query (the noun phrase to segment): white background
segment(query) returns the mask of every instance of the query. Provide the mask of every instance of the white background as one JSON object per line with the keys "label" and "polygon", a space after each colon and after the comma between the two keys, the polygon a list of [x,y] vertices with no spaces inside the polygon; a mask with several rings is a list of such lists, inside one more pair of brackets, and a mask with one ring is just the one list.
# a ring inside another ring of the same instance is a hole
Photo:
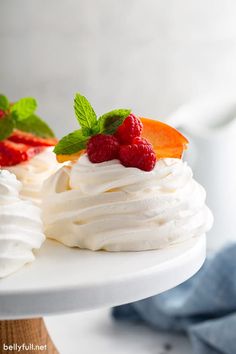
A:
{"label": "white background", "polygon": [[52,124],[57,134],[62,135],[77,127],[72,108],[74,92],[79,91],[88,96],[98,113],[119,107],[131,107],[137,114],[164,119],[165,115],[190,98],[215,89],[235,89],[236,75],[236,2],[232,0],[86,0],[0,0],[0,91],[4,92],[13,100],[23,96],[33,95],[40,101],[39,113]]}

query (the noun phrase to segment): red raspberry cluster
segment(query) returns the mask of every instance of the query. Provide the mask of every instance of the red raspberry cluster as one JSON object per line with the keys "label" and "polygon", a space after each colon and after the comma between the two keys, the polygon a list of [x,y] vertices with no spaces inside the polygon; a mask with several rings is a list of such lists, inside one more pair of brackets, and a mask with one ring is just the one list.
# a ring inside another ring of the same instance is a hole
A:
{"label": "red raspberry cluster", "polygon": [[151,171],[154,167],[156,163],[156,156],[151,144],[145,139],[141,137],[143,126],[141,120],[132,114],[130,114],[119,127],[114,135],[97,134],[89,139],[87,146],[87,152],[89,160],[94,163],[99,163],[115,159],[119,159],[122,165],[129,167],[135,167],[145,171]]}

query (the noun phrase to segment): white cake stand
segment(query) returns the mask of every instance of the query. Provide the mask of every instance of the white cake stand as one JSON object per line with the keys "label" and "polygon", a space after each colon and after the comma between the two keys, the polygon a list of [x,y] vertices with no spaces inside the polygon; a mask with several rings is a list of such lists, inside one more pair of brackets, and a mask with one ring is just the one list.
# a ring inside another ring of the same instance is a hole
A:
{"label": "white cake stand", "polygon": [[[172,288],[186,280],[198,271],[205,259],[206,241],[204,236],[171,246],[167,249],[141,252],[120,252],[116,253],[102,252],[95,252],[68,248],[54,241],[47,240],[37,255],[36,261],[26,266],[16,273],[0,281],[0,343],[35,343],[39,345],[47,345],[47,353],[58,353],[50,339],[41,317],[45,315],[66,313],[118,305],[146,298]],[[34,353],[42,353],[42,350],[34,350]]]}

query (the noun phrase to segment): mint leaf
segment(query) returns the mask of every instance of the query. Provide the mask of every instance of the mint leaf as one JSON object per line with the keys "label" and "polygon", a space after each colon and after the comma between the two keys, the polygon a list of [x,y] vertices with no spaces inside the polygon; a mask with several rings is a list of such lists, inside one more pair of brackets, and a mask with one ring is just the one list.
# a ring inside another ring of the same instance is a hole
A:
{"label": "mint leaf", "polygon": [[109,134],[114,134],[117,129],[129,115],[131,112],[131,110],[129,109],[117,109],[106,113],[100,117],[99,117],[98,121],[100,129],[100,133]]}
{"label": "mint leaf", "polygon": [[81,127],[82,128],[86,128],[91,129],[95,126],[97,122],[97,118],[95,113],[91,105],[87,99],[87,98],[78,93],[77,93],[74,100],[74,108],[77,119]]}
{"label": "mint leaf", "polygon": [[29,98],[23,98],[18,101],[12,106],[11,110],[17,118],[17,120],[23,120],[27,118],[34,113],[37,107],[37,103],[35,99],[33,98],[27,97]]}
{"label": "mint leaf", "polygon": [[55,137],[54,133],[53,132],[49,126],[40,118],[37,115],[33,114],[29,116],[29,117],[22,120],[15,119],[15,127],[20,130],[27,132],[33,133],[35,135],[44,138],[51,138]]}
{"label": "mint leaf", "polygon": [[81,129],[73,132],[62,138],[56,146],[55,145],[54,151],[57,155],[59,154],[63,154],[63,155],[76,153],[86,148],[87,140],[88,142],[89,137],[83,135],[83,131]]}
{"label": "mint leaf", "polygon": [[88,136],[89,137],[93,135],[98,134],[100,132],[100,128],[98,122],[98,120],[95,125],[94,124],[93,128],[89,128],[83,127],[82,130],[84,136]]}
{"label": "mint leaf", "polygon": [[0,119],[0,141],[3,140],[4,140],[10,136],[12,132],[14,127],[14,123],[11,117],[9,116],[3,117],[5,118]]}
{"label": "mint leaf", "polygon": [[6,96],[2,95],[0,95],[0,110],[5,111],[9,108],[9,102]]}

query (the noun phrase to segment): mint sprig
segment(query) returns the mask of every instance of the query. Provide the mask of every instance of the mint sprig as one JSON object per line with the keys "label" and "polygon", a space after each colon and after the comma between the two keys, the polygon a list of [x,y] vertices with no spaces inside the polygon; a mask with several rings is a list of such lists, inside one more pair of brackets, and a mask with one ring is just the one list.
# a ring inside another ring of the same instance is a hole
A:
{"label": "mint sprig", "polygon": [[75,131],[63,137],[54,148],[54,152],[58,155],[60,154],[64,155],[76,153],[86,148],[87,143],[90,137],[97,134],[114,134],[118,128],[129,115],[132,111],[129,109],[117,109],[104,114],[97,119],[97,116],[92,106],[87,99],[87,98],[79,93],[76,93],[74,101],[74,109],[76,117],[80,125],[81,129]]}
{"label": "mint sprig", "polygon": [[86,128],[91,129],[95,126],[97,122],[97,118],[96,114],[93,109],[87,98],[78,93],[75,95],[74,104],[74,108],[76,116],[77,119],[81,127],[82,128]]}
{"label": "mint sprig", "polygon": [[14,128],[14,124],[12,119],[8,116],[4,118],[1,118],[0,121],[0,141],[3,140],[4,140],[10,136]]}
{"label": "mint sprig", "polygon": [[106,113],[100,117],[99,116],[98,123],[100,128],[99,130],[104,133],[107,134],[114,134],[118,128],[128,116],[131,112],[131,110],[129,109],[117,109]]}
{"label": "mint sprig", "polygon": [[0,110],[4,111],[4,112],[8,110],[10,105],[9,106],[9,102],[6,96],[2,95],[0,95]]}
{"label": "mint sprig", "polygon": [[73,132],[62,138],[56,146],[55,145],[54,152],[57,154],[72,154],[80,151],[86,148],[86,145],[89,138],[88,136],[84,136],[82,129]]}
{"label": "mint sprig", "polygon": [[30,116],[36,111],[37,107],[37,103],[35,99],[33,98],[28,97],[26,98],[22,98],[11,107],[11,112],[12,112],[16,115],[18,120],[22,120],[26,119]]}
{"label": "mint sprig", "polygon": [[5,95],[0,95],[0,110],[4,112],[4,115],[0,117],[0,141],[8,138],[12,133],[14,129],[18,129],[27,132],[29,132],[37,136],[44,138],[49,138],[54,137],[54,133],[47,124],[46,122],[45,122],[35,114],[37,107],[37,101],[33,98],[29,97],[23,98],[12,104],[10,104],[8,99]]}
{"label": "mint sprig", "polygon": [[16,120],[15,123],[15,128],[25,132],[28,132],[38,136],[38,137],[45,138],[52,138],[55,136],[52,130],[48,125],[48,124],[41,119],[41,118],[34,114],[32,114],[26,119],[20,120]]}

